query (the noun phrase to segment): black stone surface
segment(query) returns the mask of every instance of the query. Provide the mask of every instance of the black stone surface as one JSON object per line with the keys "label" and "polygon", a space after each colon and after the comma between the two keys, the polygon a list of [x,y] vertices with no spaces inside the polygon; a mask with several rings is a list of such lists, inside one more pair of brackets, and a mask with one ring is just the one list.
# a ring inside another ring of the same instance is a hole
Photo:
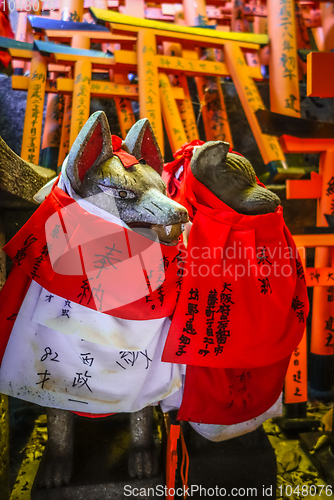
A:
{"label": "black stone surface", "polygon": [[[251,497],[276,499],[276,458],[275,453],[262,426],[252,432],[223,442],[211,442],[205,439],[190,429],[186,438],[190,460],[189,477],[189,485],[193,485],[192,498],[218,498],[222,496],[238,498]],[[226,489],[226,495],[219,494],[222,488]],[[215,494],[211,496],[212,490],[213,489]],[[204,489],[208,491],[204,495]]]}

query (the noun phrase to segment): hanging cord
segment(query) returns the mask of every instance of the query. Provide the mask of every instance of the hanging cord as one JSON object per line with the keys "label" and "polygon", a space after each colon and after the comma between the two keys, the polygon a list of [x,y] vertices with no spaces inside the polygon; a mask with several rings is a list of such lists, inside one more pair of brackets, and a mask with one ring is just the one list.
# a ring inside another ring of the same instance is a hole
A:
{"label": "hanging cord", "polygon": [[184,487],[184,500],[187,498],[188,479],[189,467],[189,455],[187,450],[183,432],[181,426],[180,427],[180,436],[181,440],[182,456],[182,461],[181,465],[180,472],[182,483]]}
{"label": "hanging cord", "polygon": [[170,494],[171,491],[175,489],[176,472],[178,463],[178,450],[177,450],[179,439],[181,443],[182,459],[180,470],[180,474],[185,493],[184,498],[185,500],[187,496],[186,491],[188,484],[189,457],[180,423],[175,421],[171,424],[171,419],[168,413],[164,413],[164,421],[166,430],[167,438],[166,463],[166,483],[167,489],[166,500],[174,500],[174,495]]}

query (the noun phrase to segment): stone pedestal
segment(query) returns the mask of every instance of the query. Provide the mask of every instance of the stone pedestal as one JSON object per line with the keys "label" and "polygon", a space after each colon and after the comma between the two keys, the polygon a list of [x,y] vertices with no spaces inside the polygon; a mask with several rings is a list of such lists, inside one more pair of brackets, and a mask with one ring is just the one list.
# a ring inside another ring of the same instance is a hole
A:
{"label": "stone pedestal", "polygon": [[[72,479],[69,485],[64,487],[47,489],[38,487],[39,479],[43,473],[44,464],[47,455],[43,456],[31,494],[31,500],[117,500],[129,498],[152,498],[153,490],[148,491],[149,487],[155,490],[158,485],[164,486],[164,462],[161,452],[161,446],[157,438],[156,441],[160,458],[159,476],[149,479],[133,479],[128,476],[128,462],[130,439],[129,416],[125,414],[117,414],[109,417],[95,419],[80,417],[75,418],[74,445],[75,450]],[[139,491],[144,488],[148,495],[139,495]]]}

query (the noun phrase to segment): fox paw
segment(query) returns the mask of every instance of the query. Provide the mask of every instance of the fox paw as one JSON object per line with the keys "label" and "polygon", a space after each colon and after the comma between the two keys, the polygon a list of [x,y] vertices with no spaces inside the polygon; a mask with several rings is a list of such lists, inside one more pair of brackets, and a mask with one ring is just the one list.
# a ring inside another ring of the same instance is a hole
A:
{"label": "fox paw", "polygon": [[51,453],[47,453],[42,476],[40,477],[39,484],[40,487],[49,489],[52,488],[59,488],[70,483],[72,472],[72,456],[55,456]]}
{"label": "fox paw", "polygon": [[129,461],[128,466],[129,473],[132,478],[138,477],[140,479],[145,477],[149,478],[158,474],[158,460],[157,451],[155,445],[153,445],[149,448],[133,447],[130,451]]}

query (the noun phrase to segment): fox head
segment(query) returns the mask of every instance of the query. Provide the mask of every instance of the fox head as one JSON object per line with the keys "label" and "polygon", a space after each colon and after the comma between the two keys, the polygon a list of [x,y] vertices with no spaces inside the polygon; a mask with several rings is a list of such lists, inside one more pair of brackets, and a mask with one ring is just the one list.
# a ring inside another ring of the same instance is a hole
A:
{"label": "fox head", "polygon": [[197,148],[194,153],[191,162],[191,170],[194,176],[217,196],[220,200],[240,214],[251,215],[259,215],[274,212],[277,207],[280,203],[280,199],[273,192],[258,185],[257,182],[255,172],[250,162],[242,156],[228,152],[230,146],[227,142],[219,141],[214,142],[210,141]]}
{"label": "fox head", "polygon": [[175,244],[183,229],[183,224],[188,221],[188,214],[186,209],[166,196],[166,186],[160,175],[163,167],[163,158],[148,119],[139,120],[130,130],[121,146],[122,150],[134,156],[138,161],[129,166],[124,166],[113,147],[108,121],[104,112],[98,111],[89,118],[77,137],[68,156],[65,170],[71,186],[76,193],[83,198],[89,198],[89,202],[118,217],[136,231],[143,231],[147,235],[147,229],[152,229],[158,236],[162,244]]}

